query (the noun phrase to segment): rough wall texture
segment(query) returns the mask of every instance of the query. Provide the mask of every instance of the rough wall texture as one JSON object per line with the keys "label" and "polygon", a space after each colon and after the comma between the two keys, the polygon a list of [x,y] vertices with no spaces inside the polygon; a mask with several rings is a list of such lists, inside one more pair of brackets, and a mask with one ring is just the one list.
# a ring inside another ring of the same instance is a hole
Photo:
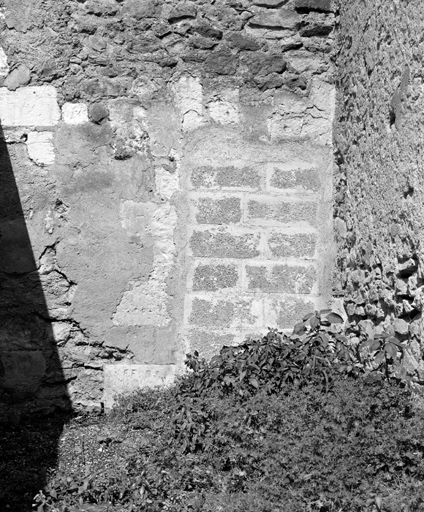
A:
{"label": "rough wall texture", "polygon": [[420,0],[386,2],[382,0],[342,2],[340,17],[338,72],[338,104],[335,129],[339,169],[336,174],[335,193],[335,230],[339,248],[335,289],[345,294],[347,311],[353,323],[370,332],[383,330],[394,332],[402,339],[410,341],[410,350],[407,354],[411,373],[417,373],[420,379],[424,378],[422,355],[423,261],[422,243],[424,231],[423,118],[424,95],[423,84],[423,51],[424,5]]}
{"label": "rough wall texture", "polygon": [[[0,367],[0,401],[16,402],[12,389],[23,378],[21,360],[27,352],[34,356],[32,393],[21,397],[27,407],[39,407],[44,391],[59,388],[65,403],[64,382],[72,404],[99,405],[103,391],[103,368],[109,364],[118,366],[108,373],[109,392],[120,389],[121,382],[140,382],[140,375],[160,375],[165,382],[176,371],[187,349],[199,348],[205,355],[252,332],[259,332],[267,326],[289,327],[304,311],[323,304],[330,298],[332,163],[332,126],[335,97],[331,59],[335,13],[329,0],[226,0],[187,2],[156,0],[35,0],[5,0],[1,12],[0,117],[21,208],[12,222],[4,214],[0,226],[2,250],[1,290],[12,280],[38,279],[43,312],[31,308],[24,314],[30,324],[36,316],[51,333],[50,337],[32,338],[28,345],[16,343],[7,322],[25,313],[2,310],[0,359],[10,363]],[[23,239],[31,241],[25,246],[33,265],[28,268],[6,258]],[[48,350],[55,352],[59,377],[49,381],[46,360]]]}

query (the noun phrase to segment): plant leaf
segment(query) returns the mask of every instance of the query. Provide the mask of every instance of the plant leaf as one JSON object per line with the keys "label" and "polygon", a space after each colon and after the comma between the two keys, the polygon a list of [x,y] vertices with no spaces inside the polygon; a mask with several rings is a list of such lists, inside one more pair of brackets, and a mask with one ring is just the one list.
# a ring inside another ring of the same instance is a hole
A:
{"label": "plant leaf", "polygon": [[312,329],[314,329],[319,325],[319,321],[317,317],[315,316],[314,316],[310,318],[309,322]]}
{"label": "plant leaf", "polygon": [[257,389],[259,388],[259,384],[257,380],[258,379],[252,378],[250,378],[249,381],[250,384]]}
{"label": "plant leaf", "polygon": [[292,335],[296,335],[300,334],[306,330],[305,326],[303,322],[299,322],[301,323],[297,323],[294,327]]}
{"label": "plant leaf", "polygon": [[385,350],[388,355],[394,359],[396,358],[398,350],[396,346],[394,344],[387,342],[385,345]]}
{"label": "plant leaf", "polygon": [[342,324],[344,321],[342,317],[339,314],[332,312],[326,316],[326,319],[332,324]]}

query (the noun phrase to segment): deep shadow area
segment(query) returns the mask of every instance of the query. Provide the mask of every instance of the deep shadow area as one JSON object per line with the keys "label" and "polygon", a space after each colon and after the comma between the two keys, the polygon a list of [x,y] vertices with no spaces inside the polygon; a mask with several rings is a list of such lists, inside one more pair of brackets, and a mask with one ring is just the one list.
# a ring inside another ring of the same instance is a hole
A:
{"label": "deep shadow area", "polygon": [[54,466],[57,458],[57,444],[65,422],[71,412],[65,377],[61,365],[39,273],[39,262],[35,261],[14,171],[13,148],[9,152],[2,129],[0,127],[0,511],[25,512],[31,510],[32,497],[45,485],[48,469]]}

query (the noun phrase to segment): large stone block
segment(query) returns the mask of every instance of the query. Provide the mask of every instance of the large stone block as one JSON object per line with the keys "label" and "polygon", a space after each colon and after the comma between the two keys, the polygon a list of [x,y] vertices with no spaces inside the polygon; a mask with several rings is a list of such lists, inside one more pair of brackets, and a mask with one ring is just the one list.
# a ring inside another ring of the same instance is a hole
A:
{"label": "large stone block", "polygon": [[0,89],[0,122],[3,127],[26,126],[48,127],[56,125],[60,121],[61,113],[57,101],[57,96],[56,89],[51,86],[31,86],[29,87],[22,87],[15,91],[10,91],[3,88]]}
{"label": "large stone block", "polygon": [[68,124],[74,125],[78,125],[83,124],[89,121],[87,105],[83,103],[65,103],[62,107],[62,117],[64,122]]}
{"label": "large stone block", "polygon": [[196,267],[193,278],[193,283],[192,288],[196,291],[215,291],[227,288],[234,288],[237,284],[239,278],[237,266],[233,265],[223,265],[209,264],[205,265],[201,264]]}
{"label": "large stone block", "polygon": [[334,9],[333,0],[295,0],[295,8],[301,10],[311,10],[323,12],[332,12]]}
{"label": "large stone block", "polygon": [[250,200],[248,203],[248,221],[255,224],[262,225],[291,224],[306,223],[313,226],[316,222],[317,208],[317,204],[313,202],[277,201],[264,199],[262,200]]}
{"label": "large stone block", "polygon": [[190,245],[193,255],[197,257],[232,258],[255,258],[260,254],[259,249],[260,235],[256,233],[245,233],[235,234],[225,231],[194,231],[190,240]]}
{"label": "large stone block", "polygon": [[241,220],[241,199],[236,197],[227,197],[221,198],[211,197],[199,198],[195,203],[196,205],[196,221],[200,224],[225,224],[236,223]]}
{"label": "large stone block", "polygon": [[186,75],[180,78],[173,86],[172,90],[174,95],[176,105],[181,115],[182,125],[184,131],[190,131],[200,127],[202,123],[203,107],[203,98],[202,85],[199,78]]}
{"label": "large stone block", "polygon": [[269,236],[268,243],[272,256],[278,258],[313,258],[315,254],[317,237],[315,233],[299,233],[295,234],[273,233]]}
{"label": "large stone block", "polygon": [[106,409],[110,409],[113,405],[117,396],[133,392],[139,389],[157,387],[169,386],[174,382],[176,371],[176,365],[137,365],[120,364],[112,365],[108,364],[103,366],[104,380],[103,402]]}
{"label": "large stone block", "polygon": [[223,328],[227,328],[250,327],[254,326],[259,327],[263,325],[263,304],[261,299],[256,299],[252,297],[234,297],[230,299],[224,299],[193,297],[191,305],[191,313],[188,320],[189,325],[193,326],[214,328],[218,327]]}
{"label": "large stone block", "polygon": [[288,164],[269,164],[268,176],[270,188],[271,191],[280,190],[294,189],[297,191],[305,191],[316,192],[320,186],[320,178],[319,171],[310,164],[300,162],[299,165],[302,168],[296,169],[295,167]]}
{"label": "large stone block", "polygon": [[248,291],[272,293],[307,294],[312,293],[316,278],[316,272],[313,266],[265,265],[260,266],[246,266],[247,286]]}
{"label": "large stone block", "polygon": [[270,327],[274,327],[282,329],[291,329],[307,314],[313,312],[317,309],[316,299],[312,297],[310,298],[301,298],[286,296],[281,296],[273,298],[271,297],[265,300],[265,306],[264,310],[265,318],[265,324]]}
{"label": "large stone block", "polygon": [[189,332],[188,339],[188,348],[190,353],[193,353],[196,349],[199,353],[200,357],[210,359],[219,353],[220,349],[224,346],[230,346],[235,344],[235,335],[226,333],[214,332],[208,330],[193,329]]}
{"label": "large stone block", "polygon": [[206,166],[194,169],[191,174],[191,183],[194,188],[229,188],[252,189],[260,189],[261,177],[258,169],[245,166],[241,167],[228,166],[226,167],[216,167]]}
{"label": "large stone block", "polygon": [[52,165],[55,160],[55,155],[53,141],[53,132],[29,132],[27,139],[28,156],[37,164],[42,166],[47,165]]}
{"label": "large stone block", "polygon": [[300,24],[300,18],[297,13],[286,9],[281,9],[278,11],[273,11],[263,10],[249,20],[249,25],[253,27],[258,27],[270,29],[284,29],[297,30]]}

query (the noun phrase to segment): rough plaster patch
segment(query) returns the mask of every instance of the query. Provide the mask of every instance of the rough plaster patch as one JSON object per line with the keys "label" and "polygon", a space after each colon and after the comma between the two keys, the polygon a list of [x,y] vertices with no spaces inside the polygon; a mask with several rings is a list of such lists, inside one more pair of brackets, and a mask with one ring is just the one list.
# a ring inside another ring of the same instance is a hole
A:
{"label": "rough plaster patch", "polygon": [[199,78],[187,75],[180,78],[179,81],[174,84],[172,89],[177,107],[181,115],[183,130],[186,131],[191,131],[199,127],[202,123],[203,108],[202,103],[203,97],[202,86]]}
{"label": "rough plaster patch", "polygon": [[54,126],[59,122],[61,114],[57,101],[57,93],[55,88],[51,86],[32,86],[19,88],[15,92],[0,88],[0,120],[3,127],[10,126]]}
{"label": "rough plaster patch", "polygon": [[52,234],[54,231],[55,226],[55,222],[53,214],[51,210],[49,209],[45,217],[44,218],[44,228],[47,233]]}
{"label": "rough plaster patch", "polygon": [[157,192],[162,198],[167,200],[171,199],[172,195],[179,190],[179,181],[177,172],[171,173],[162,167],[155,168],[155,183]]}
{"label": "rough plaster patch", "polygon": [[176,365],[128,365],[119,364],[115,365],[103,365],[104,377],[104,386],[103,401],[105,409],[109,409],[113,406],[116,395],[127,393],[141,388],[171,385],[175,379],[176,369]]}
{"label": "rough plaster patch", "polygon": [[139,203],[128,199],[121,204],[120,213],[122,227],[130,237],[135,236],[145,237],[146,226],[150,224],[153,214],[157,207],[157,205],[153,203]]}
{"label": "rough plaster patch", "polygon": [[74,125],[78,125],[83,124],[89,121],[88,116],[88,112],[87,105],[83,103],[65,103],[62,107],[62,113],[63,121],[68,124]]}
{"label": "rough plaster patch", "polygon": [[109,118],[116,133],[115,146],[115,150],[121,146],[128,156],[144,150],[145,145],[145,141],[147,137],[146,112],[144,108],[126,100],[113,100],[108,103],[109,111]]}
{"label": "rough plaster patch", "polygon": [[[167,310],[168,301],[167,288],[167,279],[173,267],[176,249],[173,237],[177,222],[177,214],[175,208],[168,203],[157,208],[153,213],[150,223],[150,230],[154,240],[154,255],[153,270],[147,283],[132,283],[132,289],[125,292],[113,318],[113,324],[126,326],[135,325],[145,325],[166,326],[171,319]],[[138,209],[138,203],[126,201],[120,213],[124,212],[123,227],[128,226],[128,217],[131,213],[132,208]]]}
{"label": "rough plaster patch", "polygon": [[7,56],[3,49],[3,48],[0,47],[0,78],[4,78],[8,75],[9,71],[8,61]]}
{"label": "rough plaster patch", "polygon": [[53,164],[55,159],[55,155],[53,143],[53,132],[30,132],[28,136],[26,144],[27,144],[28,152],[29,157],[38,165],[49,165]]}
{"label": "rough plaster patch", "polygon": [[162,88],[164,84],[164,79],[157,77],[152,77],[144,76],[138,78],[133,82],[130,93],[136,95],[141,101],[149,99]]}
{"label": "rough plaster patch", "polygon": [[218,98],[208,104],[208,107],[211,118],[216,122],[222,124],[237,124],[239,121],[239,110],[238,106],[239,102],[239,90],[228,89],[221,92]]}

